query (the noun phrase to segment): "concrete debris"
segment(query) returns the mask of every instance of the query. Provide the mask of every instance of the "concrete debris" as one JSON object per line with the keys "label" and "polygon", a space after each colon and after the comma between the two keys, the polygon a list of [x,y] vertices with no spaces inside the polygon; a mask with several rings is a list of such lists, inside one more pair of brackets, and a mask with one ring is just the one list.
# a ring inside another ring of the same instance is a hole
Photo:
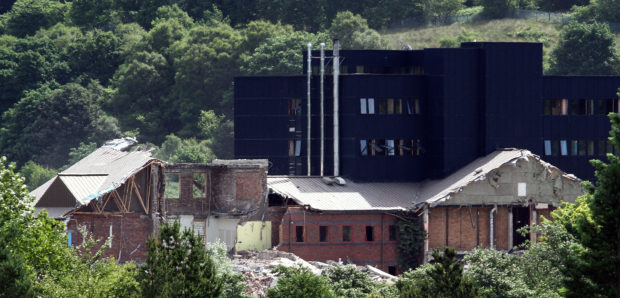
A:
{"label": "concrete debris", "polygon": [[[264,297],[268,288],[273,287],[277,284],[277,276],[271,272],[275,268],[279,265],[287,267],[292,267],[301,266],[307,268],[313,273],[318,275],[328,268],[344,265],[341,261],[334,261],[320,262],[312,261],[308,262],[291,253],[271,249],[257,252],[247,251],[240,251],[236,254],[232,256],[232,268],[235,273],[239,273],[243,275],[247,278],[246,283],[249,289],[249,294],[255,297]],[[367,272],[372,280],[376,281],[391,282],[395,281],[396,277],[373,267],[369,266],[356,266],[360,271]]]}

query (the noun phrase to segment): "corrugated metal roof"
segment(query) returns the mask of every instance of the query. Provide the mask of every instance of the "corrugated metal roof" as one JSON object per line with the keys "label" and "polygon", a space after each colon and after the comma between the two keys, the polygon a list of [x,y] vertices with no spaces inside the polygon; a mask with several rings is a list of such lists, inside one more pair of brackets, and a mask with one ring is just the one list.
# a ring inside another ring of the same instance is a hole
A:
{"label": "corrugated metal roof", "polygon": [[73,176],[66,176],[62,175],[58,176],[67,188],[80,204],[84,204],[89,202],[88,197],[92,194],[94,190],[99,190],[100,186],[103,184],[107,177],[107,175],[95,175]]}
{"label": "corrugated metal roof", "polygon": [[375,210],[404,210],[419,204],[424,203],[434,206],[449,199],[451,195],[460,191],[470,183],[484,179],[488,173],[503,166],[514,165],[517,160],[524,159],[541,163],[550,166],[528,150],[514,149],[507,149],[494,152],[486,156],[477,159],[444,179],[427,181],[419,183],[356,183],[346,179],[346,186],[334,185],[328,185],[319,177],[282,177],[274,176],[268,177],[268,187],[273,191],[294,200],[301,205],[307,205],[314,209],[326,211],[352,211]]}
{"label": "corrugated metal roof", "polygon": [[[93,199],[101,196],[117,188],[131,176],[154,159],[148,151],[134,151],[130,152],[120,151],[110,147],[100,147],[90,154],[67,169],[59,174],[58,176],[71,192],[77,202],[83,205],[87,204]],[[37,200],[32,204],[36,204],[46,192],[56,177],[29,193],[34,196]]]}

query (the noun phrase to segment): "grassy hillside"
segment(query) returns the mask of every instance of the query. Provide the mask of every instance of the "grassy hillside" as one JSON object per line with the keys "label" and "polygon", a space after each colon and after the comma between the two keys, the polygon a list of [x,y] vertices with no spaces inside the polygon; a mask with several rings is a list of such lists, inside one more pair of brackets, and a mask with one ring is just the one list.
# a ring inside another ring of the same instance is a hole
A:
{"label": "grassy hillside", "polygon": [[[530,20],[518,19],[503,19],[499,20],[483,21],[467,24],[454,24],[447,26],[442,26],[422,28],[385,30],[381,33],[383,38],[389,42],[390,48],[395,49],[400,49],[403,44],[409,44],[415,49],[439,47],[441,38],[452,37],[457,37],[461,36],[461,39],[483,41],[517,41],[540,42],[544,44],[543,50],[544,54],[544,68],[547,69],[549,64],[549,54],[556,44],[559,37],[561,26],[556,24],[542,23]],[[620,52],[620,33],[616,33],[616,48]]]}

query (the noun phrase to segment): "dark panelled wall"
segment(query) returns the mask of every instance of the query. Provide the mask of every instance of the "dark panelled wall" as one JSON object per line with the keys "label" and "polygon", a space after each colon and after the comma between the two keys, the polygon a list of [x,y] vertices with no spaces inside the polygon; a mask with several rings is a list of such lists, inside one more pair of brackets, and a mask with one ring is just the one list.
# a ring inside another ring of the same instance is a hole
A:
{"label": "dark panelled wall", "polygon": [[[544,76],[543,99],[568,99],[568,115],[543,115],[543,139],[553,141],[564,140],[568,142],[568,150],[567,155],[547,155],[543,152],[539,153],[543,159],[563,169],[571,169],[574,174],[583,179],[594,179],[594,169],[588,161],[594,158],[606,160],[605,156],[600,154],[607,150],[600,151],[600,141],[606,141],[609,135],[610,123],[605,111],[601,109],[600,102],[618,98],[616,94],[620,85],[620,77],[615,76],[582,76],[578,77],[558,76]],[[591,156],[586,149],[586,154],[573,156],[571,152],[570,144],[571,140],[593,141],[594,151]],[[573,111],[574,100],[592,99],[594,109],[591,114],[581,115]],[[538,108],[543,110],[545,102],[541,101]],[[539,146],[543,147],[543,140]]]}
{"label": "dark panelled wall", "polygon": [[[587,160],[605,157],[599,154],[599,141],[605,142],[609,128],[608,119],[598,111],[598,101],[615,98],[620,82],[620,77],[542,77],[542,45],[538,43],[464,43],[459,49],[430,49],[411,51],[341,50],[341,60],[346,70],[340,78],[340,172],[342,176],[360,181],[418,181],[445,177],[470,162],[495,150],[508,147],[528,149],[565,171],[586,179],[592,178],[593,170]],[[307,174],[306,151],[306,76],[235,77],[235,158],[268,158],[271,163],[269,173],[273,175]],[[417,156],[362,155],[360,140],[420,140],[421,155]],[[580,99],[594,99],[593,115],[571,115],[569,106],[569,115],[543,115],[545,99],[567,98],[570,102]],[[333,175],[332,76],[325,75],[325,154],[324,175]],[[312,138],[311,175],[319,175],[319,138],[320,134],[319,99],[319,75],[312,76]],[[582,140],[594,142],[594,153],[590,155],[545,155],[544,140]],[[388,98],[406,100],[419,99],[421,114],[379,114],[379,102]],[[361,114],[361,98],[374,98],[376,114]],[[288,115],[292,98],[301,104],[296,115]],[[299,156],[290,156],[297,140],[300,144]],[[312,59],[313,69],[318,68],[319,59]],[[331,61],[328,57],[326,73],[330,71]],[[331,56],[331,51],[326,51],[326,56]]]}

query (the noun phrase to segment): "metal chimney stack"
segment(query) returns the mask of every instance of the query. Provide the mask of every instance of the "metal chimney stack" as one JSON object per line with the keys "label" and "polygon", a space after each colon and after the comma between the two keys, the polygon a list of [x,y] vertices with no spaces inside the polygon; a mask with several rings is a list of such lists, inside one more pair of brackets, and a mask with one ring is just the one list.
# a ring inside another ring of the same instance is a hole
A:
{"label": "metal chimney stack", "polygon": [[334,38],[333,43],[333,152],[334,157],[333,168],[334,166],[333,175],[337,178],[339,175],[339,89],[338,85],[339,81],[339,70],[340,66],[339,53],[339,40]]}

